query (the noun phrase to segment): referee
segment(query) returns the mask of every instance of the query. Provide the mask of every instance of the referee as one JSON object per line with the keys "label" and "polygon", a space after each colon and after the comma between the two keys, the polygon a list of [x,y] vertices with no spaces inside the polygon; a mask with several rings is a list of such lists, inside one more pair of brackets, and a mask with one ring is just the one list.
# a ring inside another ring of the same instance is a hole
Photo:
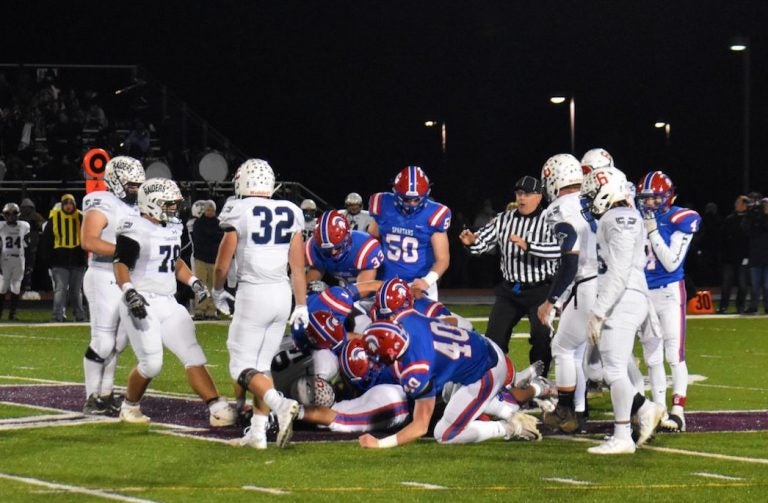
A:
{"label": "referee", "polygon": [[537,307],[546,300],[552,278],[556,270],[560,253],[559,246],[543,216],[541,184],[539,179],[525,175],[514,184],[517,209],[500,213],[490,222],[475,232],[465,229],[459,235],[461,242],[468,247],[471,254],[476,255],[491,252],[498,248],[501,256],[500,264],[503,280],[495,289],[496,298],[490,314],[486,336],[495,342],[507,354],[513,328],[526,314],[530,322],[530,364],[540,360],[544,363],[543,375],[547,376],[551,360],[550,339],[550,328],[541,323],[537,315]]}

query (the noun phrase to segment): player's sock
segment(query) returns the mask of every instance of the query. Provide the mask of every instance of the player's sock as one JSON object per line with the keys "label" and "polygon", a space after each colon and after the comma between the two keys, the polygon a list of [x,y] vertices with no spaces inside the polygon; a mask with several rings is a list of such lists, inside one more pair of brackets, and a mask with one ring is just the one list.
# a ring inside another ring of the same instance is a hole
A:
{"label": "player's sock", "polygon": [[631,440],[631,427],[629,422],[624,423],[614,423],[614,437],[618,439],[627,440]]}
{"label": "player's sock", "polygon": [[575,391],[566,391],[558,390],[558,405],[570,409],[574,409],[574,399]]}
{"label": "player's sock", "polygon": [[85,380],[85,387],[86,397],[90,396],[93,394],[101,395],[103,371],[104,367],[103,362],[96,361],[87,357],[84,357],[83,361]]}
{"label": "player's sock", "polygon": [[683,397],[687,396],[688,376],[687,362],[683,361],[676,364],[670,364],[672,379],[672,391],[673,395],[677,395]]}
{"label": "player's sock", "polygon": [[101,378],[100,389],[100,395],[108,395],[113,391],[114,385],[114,378],[117,364],[118,354],[114,351],[104,362]]}
{"label": "player's sock", "polygon": [[284,399],[281,393],[273,388],[267,391],[264,395],[263,400],[270,409],[274,411],[278,409],[282,403]]}
{"label": "player's sock", "polygon": [[666,376],[663,363],[657,365],[649,366],[649,382],[653,401],[658,404],[666,408]]}

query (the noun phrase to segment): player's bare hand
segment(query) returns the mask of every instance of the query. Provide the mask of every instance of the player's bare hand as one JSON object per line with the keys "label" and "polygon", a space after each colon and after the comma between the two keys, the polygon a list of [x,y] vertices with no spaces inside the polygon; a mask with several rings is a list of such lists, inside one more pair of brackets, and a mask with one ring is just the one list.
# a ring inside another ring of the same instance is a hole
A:
{"label": "player's bare hand", "polygon": [[425,296],[424,292],[428,290],[429,286],[425,280],[421,278],[416,278],[410,285],[414,298],[420,298]]}
{"label": "player's bare hand", "polygon": [[468,229],[465,229],[460,232],[459,237],[460,241],[466,246],[470,246],[474,244],[476,240],[474,233]]}
{"label": "player's bare hand", "polygon": [[538,307],[537,314],[539,320],[543,325],[549,327],[551,330],[552,326],[551,325],[553,317],[554,306],[550,301],[545,301]]}
{"label": "player's bare hand", "polygon": [[378,448],[378,439],[367,433],[360,436],[358,440],[361,447],[366,448]]}

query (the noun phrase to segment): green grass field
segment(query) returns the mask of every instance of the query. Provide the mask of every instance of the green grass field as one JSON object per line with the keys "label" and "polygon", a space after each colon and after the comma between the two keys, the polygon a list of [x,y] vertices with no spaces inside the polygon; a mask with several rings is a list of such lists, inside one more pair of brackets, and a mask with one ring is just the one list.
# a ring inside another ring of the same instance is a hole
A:
{"label": "green grass field", "polygon": [[[371,500],[464,501],[490,500],[647,501],[764,501],[768,492],[768,387],[763,380],[768,359],[768,318],[731,317],[727,318],[690,318],[687,351],[690,373],[696,376],[689,388],[688,411],[761,410],[762,431],[757,423],[752,431],[662,434],[632,456],[600,457],[586,454],[586,448],[600,439],[596,436],[548,437],[537,443],[492,441],[477,445],[442,446],[429,439],[391,450],[364,451],[354,442],[321,442],[293,443],[285,450],[234,449],[222,443],[169,435],[167,429],[153,424],[148,428],[109,423],[12,429],[6,427],[18,419],[52,412],[0,402],[0,501],[239,501],[254,499],[329,501]],[[82,382],[82,353],[89,339],[86,326],[0,326],[0,386],[23,383]],[[208,355],[212,375],[224,394],[229,394],[225,323],[198,323],[198,336]],[[182,368],[172,355],[168,355],[162,374],[152,384],[152,390],[189,394]],[[510,354],[521,368],[527,364],[527,339],[513,338]],[[116,382],[121,386],[135,360],[129,349],[121,358]],[[607,417],[611,403],[606,395],[589,403],[598,416]],[[487,312],[487,306],[453,306],[459,313],[477,316]],[[522,322],[515,332],[525,332],[527,325]]]}

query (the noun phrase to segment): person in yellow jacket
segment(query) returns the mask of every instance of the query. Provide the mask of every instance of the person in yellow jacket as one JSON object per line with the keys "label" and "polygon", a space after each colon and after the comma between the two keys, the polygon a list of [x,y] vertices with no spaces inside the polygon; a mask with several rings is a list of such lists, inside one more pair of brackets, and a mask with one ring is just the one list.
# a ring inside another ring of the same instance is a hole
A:
{"label": "person in yellow jacket", "polygon": [[64,194],[61,198],[61,204],[50,212],[41,237],[40,250],[42,263],[47,264],[51,271],[54,291],[52,321],[61,322],[65,320],[65,313],[68,299],[71,306],[75,321],[86,321],[83,303],[82,285],[87,262],[86,252],[81,248],[81,227],[83,216],[82,212],[77,209],[75,197],[71,194]]}

